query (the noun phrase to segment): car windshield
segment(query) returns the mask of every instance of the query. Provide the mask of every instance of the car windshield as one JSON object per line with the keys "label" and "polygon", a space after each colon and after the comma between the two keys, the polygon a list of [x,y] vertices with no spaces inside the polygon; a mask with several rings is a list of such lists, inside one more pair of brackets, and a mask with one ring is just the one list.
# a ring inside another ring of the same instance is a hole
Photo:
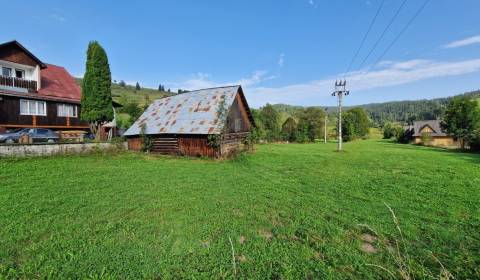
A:
{"label": "car windshield", "polygon": [[16,129],[10,132],[11,133],[17,133],[24,132],[28,132],[28,128],[18,128],[20,129]]}

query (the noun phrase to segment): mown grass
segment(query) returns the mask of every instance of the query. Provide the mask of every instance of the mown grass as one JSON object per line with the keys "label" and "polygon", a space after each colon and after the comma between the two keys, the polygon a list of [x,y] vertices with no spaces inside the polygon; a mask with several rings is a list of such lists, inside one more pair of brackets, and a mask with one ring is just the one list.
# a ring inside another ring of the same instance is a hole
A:
{"label": "mown grass", "polygon": [[[114,155],[100,155],[0,160],[0,274],[7,278],[181,278],[200,279],[204,278],[367,279],[389,279],[388,273],[370,264],[379,265],[401,276],[389,251],[400,237],[385,202],[394,210],[403,234],[413,276],[418,279],[428,279],[440,274],[441,266],[436,258],[458,279],[480,279],[480,156],[375,140],[345,143],[346,153],[335,152],[335,143],[259,145],[256,152],[228,161],[152,156],[129,153]],[[366,233],[373,235],[372,230],[379,236],[371,244],[376,252],[367,253],[361,250]],[[232,261],[232,244],[235,254],[235,269]]]}

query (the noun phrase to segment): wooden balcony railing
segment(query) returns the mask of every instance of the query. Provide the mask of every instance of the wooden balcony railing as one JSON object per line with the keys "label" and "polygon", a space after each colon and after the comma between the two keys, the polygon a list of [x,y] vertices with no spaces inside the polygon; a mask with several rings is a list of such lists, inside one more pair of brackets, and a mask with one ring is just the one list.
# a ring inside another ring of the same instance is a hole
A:
{"label": "wooden balcony railing", "polygon": [[19,88],[27,89],[30,92],[36,92],[37,90],[37,82],[33,80],[29,80],[18,78],[13,77],[3,76],[0,75],[0,86],[5,86]]}

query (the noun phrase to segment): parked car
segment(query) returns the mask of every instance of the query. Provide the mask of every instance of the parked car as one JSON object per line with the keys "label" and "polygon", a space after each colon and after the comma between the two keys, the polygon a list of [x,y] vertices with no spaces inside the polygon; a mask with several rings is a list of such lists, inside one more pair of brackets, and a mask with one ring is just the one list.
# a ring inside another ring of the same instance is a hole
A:
{"label": "parked car", "polygon": [[18,129],[11,132],[0,134],[0,143],[18,143],[20,138],[25,135],[27,135],[31,138],[34,143],[44,142],[51,143],[55,143],[59,141],[59,137],[56,132],[49,129],[39,128],[21,128],[23,129]]}

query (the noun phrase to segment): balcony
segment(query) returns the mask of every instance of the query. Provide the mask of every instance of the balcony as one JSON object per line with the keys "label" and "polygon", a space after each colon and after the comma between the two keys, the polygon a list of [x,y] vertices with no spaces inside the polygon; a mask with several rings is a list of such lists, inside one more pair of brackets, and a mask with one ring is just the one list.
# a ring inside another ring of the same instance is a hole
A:
{"label": "balcony", "polygon": [[37,81],[18,78],[0,75],[0,88],[4,88],[14,90],[25,92],[36,92],[37,90]]}

